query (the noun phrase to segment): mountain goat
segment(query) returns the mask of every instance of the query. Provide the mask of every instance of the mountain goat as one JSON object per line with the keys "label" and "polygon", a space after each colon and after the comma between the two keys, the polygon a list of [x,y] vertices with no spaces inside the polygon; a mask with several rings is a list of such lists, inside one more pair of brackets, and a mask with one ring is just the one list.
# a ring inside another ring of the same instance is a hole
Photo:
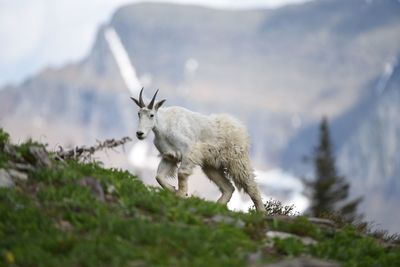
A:
{"label": "mountain goat", "polygon": [[[154,144],[162,156],[157,171],[156,179],[163,188],[174,192],[179,196],[186,196],[188,188],[187,181],[195,166],[199,165],[208,178],[218,186],[222,194],[217,202],[226,205],[231,198],[235,188],[230,181],[231,179],[238,189],[242,189],[250,196],[258,211],[265,211],[258,187],[255,181],[248,152],[249,144],[249,138],[246,130],[242,124],[235,119],[227,115],[213,115],[207,116],[179,107],[160,108],[166,100],[155,102],[157,91],[148,105],[146,106],[142,98],[143,87],[140,92],[139,99],[131,98],[139,107],[139,123],[136,135],[138,139],[144,140],[152,129],[155,135]],[[177,174],[178,178],[178,190],[165,181],[167,177],[173,177]]]}

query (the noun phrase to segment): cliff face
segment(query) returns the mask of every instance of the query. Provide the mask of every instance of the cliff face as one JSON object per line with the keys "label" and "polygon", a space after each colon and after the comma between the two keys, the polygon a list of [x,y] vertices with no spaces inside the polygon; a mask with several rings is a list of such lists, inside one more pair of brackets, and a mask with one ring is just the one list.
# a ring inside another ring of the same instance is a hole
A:
{"label": "cliff face", "polygon": [[400,154],[398,153],[400,148],[400,121],[399,117],[400,111],[400,68],[398,62],[393,66],[388,66],[387,69],[388,74],[381,77],[377,84],[375,92],[376,100],[371,107],[357,128],[353,129],[352,135],[344,143],[339,154],[340,164],[344,170],[350,173],[354,173],[358,179],[363,179],[364,185],[375,186],[382,186],[383,183],[393,180],[393,184],[386,184],[388,191],[399,189],[400,183]]}
{"label": "cliff face", "polygon": [[[338,153],[339,165],[344,173],[350,174],[354,192],[358,194],[366,194],[365,200],[363,204],[364,208],[372,211],[372,214],[368,214],[370,218],[376,218],[383,217],[388,218],[394,225],[399,221],[400,216],[390,211],[391,207],[396,208],[400,200],[399,194],[400,190],[400,120],[399,116],[400,112],[400,67],[397,59],[392,65],[388,64],[383,74],[377,82],[373,92],[376,99],[359,123],[359,126],[354,128],[350,136],[344,143]],[[373,196],[369,199],[367,196]]]}

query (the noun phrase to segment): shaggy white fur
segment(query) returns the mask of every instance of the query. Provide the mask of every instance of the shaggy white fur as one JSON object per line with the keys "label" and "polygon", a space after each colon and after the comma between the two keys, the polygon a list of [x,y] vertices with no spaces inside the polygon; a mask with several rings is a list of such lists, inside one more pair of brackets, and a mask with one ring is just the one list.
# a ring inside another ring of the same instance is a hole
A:
{"label": "shaggy white fur", "polygon": [[[249,137],[245,128],[239,121],[228,115],[214,115],[206,116],[181,107],[174,107],[160,108],[164,100],[154,104],[155,95],[152,102],[146,107],[142,100],[133,99],[139,106],[139,124],[137,136],[140,140],[147,137],[148,133],[152,130],[155,135],[154,143],[162,158],[157,171],[156,179],[163,188],[172,191],[181,196],[187,196],[187,179],[192,173],[195,166],[199,165],[210,180],[218,186],[222,194],[218,202],[224,204],[228,203],[234,191],[234,187],[230,181],[231,179],[239,190],[243,190],[250,196],[258,211],[266,211],[264,206],[254,176],[249,157]],[[178,175],[178,190],[166,182],[167,176],[174,177]]]}

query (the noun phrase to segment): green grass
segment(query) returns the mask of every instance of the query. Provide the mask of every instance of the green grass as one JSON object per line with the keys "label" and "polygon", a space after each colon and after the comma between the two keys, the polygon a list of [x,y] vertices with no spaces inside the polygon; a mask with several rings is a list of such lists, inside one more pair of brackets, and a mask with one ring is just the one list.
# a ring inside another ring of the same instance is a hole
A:
{"label": "green grass", "polygon": [[[0,189],[0,266],[213,266],[247,266],[250,254],[261,251],[260,262],[269,262],[306,253],[319,258],[335,260],[346,266],[400,266],[400,249],[386,250],[376,239],[361,236],[350,226],[338,230],[336,234],[328,233],[312,224],[304,217],[298,217],[290,222],[278,220],[267,221],[263,215],[254,212],[242,213],[229,211],[226,207],[194,197],[181,199],[166,191],[147,187],[136,177],[125,171],[113,169],[106,169],[97,164],[86,164],[70,161],[64,163],[53,161],[52,168],[37,168],[29,173],[28,181],[20,182],[12,189]],[[305,246],[295,239],[275,240],[273,251],[263,249],[268,241],[265,236],[266,230],[278,230],[311,237],[319,242],[314,246]],[[0,130],[0,168],[6,168],[11,161],[31,162],[27,147],[38,144],[30,142],[13,147],[18,151],[17,156],[11,156],[3,151],[5,136]],[[81,186],[76,182],[83,177],[93,177],[100,182],[106,194],[105,201],[98,200],[89,188]],[[219,221],[212,218],[217,215],[232,219]]]}
{"label": "green grass", "polygon": [[[180,199],[167,192],[147,187],[135,177],[124,171],[116,170],[106,170],[95,164],[81,164],[74,161],[51,169],[43,169],[31,174],[29,180],[13,189],[0,189],[0,245],[3,263],[6,263],[6,256],[12,253],[16,266],[126,266],[130,264],[158,266],[241,266],[245,264],[247,254],[256,249],[259,241],[253,239],[252,233],[254,226],[250,223],[242,229],[230,224],[222,224],[205,223],[205,219],[217,214],[222,214],[246,221],[256,222],[260,216],[256,214],[250,215],[231,213],[224,207],[195,198]],[[86,176],[96,177],[106,189],[112,184],[115,188],[115,192],[107,197],[108,201],[104,202],[98,201],[92,194],[89,188],[78,185],[75,181]]]}

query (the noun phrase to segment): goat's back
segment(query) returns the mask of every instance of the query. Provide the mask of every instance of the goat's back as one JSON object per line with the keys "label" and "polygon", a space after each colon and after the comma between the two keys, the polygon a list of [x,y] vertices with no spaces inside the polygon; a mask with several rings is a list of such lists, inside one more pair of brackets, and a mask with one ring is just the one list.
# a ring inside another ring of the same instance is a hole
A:
{"label": "goat's back", "polygon": [[249,136],[245,126],[241,122],[235,118],[229,115],[223,114],[219,114],[215,115],[211,115],[210,118],[214,122],[217,132],[218,143],[221,147],[226,146],[229,148],[233,146],[239,147],[244,150],[248,150],[249,146]]}

